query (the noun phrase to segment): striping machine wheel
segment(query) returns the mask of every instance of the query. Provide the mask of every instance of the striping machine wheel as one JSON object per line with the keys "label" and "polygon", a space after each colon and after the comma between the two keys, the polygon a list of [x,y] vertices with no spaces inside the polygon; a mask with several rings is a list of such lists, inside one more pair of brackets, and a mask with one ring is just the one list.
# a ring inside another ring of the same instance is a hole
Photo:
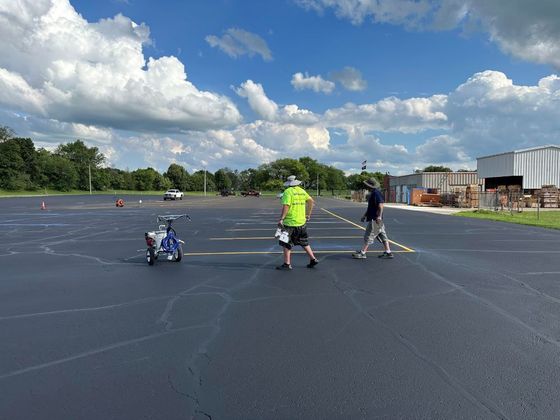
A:
{"label": "striping machine wheel", "polygon": [[146,258],[147,262],[150,266],[153,265],[154,265],[156,258],[154,249],[151,247],[146,249]]}
{"label": "striping machine wheel", "polygon": [[173,255],[174,261],[176,262],[180,262],[183,256],[183,250],[181,245],[179,243],[179,245]]}

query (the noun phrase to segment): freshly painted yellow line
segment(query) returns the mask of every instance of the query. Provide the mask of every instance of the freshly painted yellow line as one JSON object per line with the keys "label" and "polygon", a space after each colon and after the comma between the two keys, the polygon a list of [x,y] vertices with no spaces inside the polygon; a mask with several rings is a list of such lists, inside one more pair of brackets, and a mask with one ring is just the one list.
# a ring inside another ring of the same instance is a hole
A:
{"label": "freshly painted yellow line", "polygon": [[[236,222],[235,225],[243,226],[247,225],[254,226],[260,226],[262,225],[271,226],[273,229],[276,228],[277,222],[265,222],[259,221],[257,222]],[[311,221],[307,223],[309,224],[326,225],[340,225],[344,223],[341,221],[335,221],[334,222],[332,218],[328,218],[329,221]]]}
{"label": "freshly painted yellow line", "polygon": [[366,230],[364,227],[355,223],[336,214],[330,211],[323,208],[322,209],[322,210],[331,215],[352,225],[362,230]]}
{"label": "freshly painted yellow line", "polygon": [[[330,211],[323,208],[322,209],[322,210],[331,215],[348,223],[353,225],[360,229],[365,231],[366,229],[362,226],[361,226]],[[398,246],[408,252],[415,252],[414,250],[403,245],[392,240],[389,240],[390,243]]]}
{"label": "freshly painted yellow line", "polygon": [[[274,236],[268,236],[264,237],[233,237],[235,238],[227,237],[221,237],[209,238],[209,240],[214,241],[222,241],[245,240],[275,240]],[[362,236],[312,236],[308,239],[357,239],[362,238]]]}
{"label": "freshly painted yellow line", "polygon": [[392,240],[389,240],[389,242],[400,247],[406,251],[406,252],[410,252],[414,253],[415,252],[414,250],[399,243]]}
{"label": "freshly painted yellow line", "polygon": [[[283,253],[283,251],[225,251],[223,252],[198,252],[184,253],[184,256],[205,256],[228,255],[258,255],[277,254],[279,255]],[[354,250],[312,250],[316,254],[349,254],[356,251]],[[305,251],[293,251],[292,254],[305,254]],[[382,250],[369,251],[366,253],[382,253]],[[407,253],[410,251],[393,251],[393,253]]]}

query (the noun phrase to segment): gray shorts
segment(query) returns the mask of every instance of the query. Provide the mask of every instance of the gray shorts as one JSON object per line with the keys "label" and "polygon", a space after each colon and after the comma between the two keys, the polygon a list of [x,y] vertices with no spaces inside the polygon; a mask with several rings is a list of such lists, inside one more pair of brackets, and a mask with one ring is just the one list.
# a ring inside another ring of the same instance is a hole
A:
{"label": "gray shorts", "polygon": [[388,237],[385,230],[384,222],[381,220],[379,224],[372,220],[368,222],[364,236],[364,241],[370,245],[374,243],[376,236],[384,243],[389,241]]}

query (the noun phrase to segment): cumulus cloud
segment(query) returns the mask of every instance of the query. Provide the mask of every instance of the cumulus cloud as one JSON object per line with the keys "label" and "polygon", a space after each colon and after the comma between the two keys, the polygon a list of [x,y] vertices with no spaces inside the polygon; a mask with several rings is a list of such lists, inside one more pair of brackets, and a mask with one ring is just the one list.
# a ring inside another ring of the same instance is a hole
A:
{"label": "cumulus cloud", "polygon": [[330,78],[342,84],[347,90],[352,91],[361,91],[367,89],[367,82],[363,79],[360,71],[352,67],[347,66],[343,69],[339,71],[335,71],[330,74]]}
{"label": "cumulus cloud", "polygon": [[421,162],[437,163],[448,162],[471,162],[473,159],[466,152],[464,147],[459,140],[448,135],[441,135],[428,140],[424,143],[416,147],[415,152],[416,153],[415,160]]}
{"label": "cumulus cloud", "polygon": [[452,123],[451,128],[452,135],[460,140],[466,148],[477,155],[494,153],[501,150],[530,147],[550,143],[557,144],[560,127],[560,79],[554,75],[541,79],[536,86],[526,86],[516,85],[505,74],[495,71],[486,71],[475,74],[450,94],[444,111]]}
{"label": "cumulus cloud", "polygon": [[280,120],[285,122],[292,123],[296,125],[311,125],[319,123],[321,119],[320,115],[318,115],[309,110],[305,109],[300,109],[296,104],[291,104],[283,107],[280,111]]}
{"label": "cumulus cloud", "polygon": [[330,136],[328,130],[320,126],[301,126],[294,124],[259,120],[252,123],[242,124],[233,129],[208,130],[207,132],[194,131],[168,136],[149,134],[131,136],[124,133],[114,133],[115,141],[110,144],[95,144],[103,153],[110,153],[109,162],[123,168],[128,167],[134,169],[139,165],[135,162],[142,162],[142,167],[151,166],[161,171],[166,170],[170,163],[177,163],[186,167],[191,172],[206,166],[212,171],[225,166],[236,168],[254,167],[284,157],[297,158],[306,155],[321,156],[330,151]]}
{"label": "cumulus cloud", "polygon": [[324,116],[325,122],[328,126],[345,128],[346,127],[356,127],[362,130],[372,130],[390,132],[415,133],[429,129],[445,129],[448,124],[447,117],[444,111],[447,100],[446,95],[435,95],[427,98],[412,98],[404,100],[393,97],[386,98],[375,103],[359,105],[349,103],[342,107],[328,110]]}
{"label": "cumulus cloud", "polygon": [[273,120],[277,117],[278,105],[273,101],[268,98],[261,84],[256,83],[251,80],[246,80],[239,88],[235,89],[236,93],[240,96],[247,99],[252,110],[265,120]]}
{"label": "cumulus cloud", "polygon": [[[558,42],[560,35],[560,2],[553,0],[536,1],[526,0],[513,0],[506,2],[490,2],[482,0],[471,0],[462,22],[474,21],[480,23],[481,27],[489,33],[490,39],[496,42],[504,52],[529,61],[550,64],[560,69],[560,46]],[[456,0],[448,0],[457,11],[464,7]]]}
{"label": "cumulus cloud", "polygon": [[430,10],[430,3],[426,0],[322,0],[295,0],[297,4],[306,9],[322,13],[327,9],[333,9],[335,13],[339,18],[348,19],[354,24],[359,25],[368,17],[377,22],[400,24],[404,23],[411,24],[422,19],[425,14]]}
{"label": "cumulus cloud", "polygon": [[[99,147],[112,163],[122,168],[151,165],[163,171],[172,162],[180,163],[190,170],[199,169],[202,162],[212,169],[227,166],[239,168],[254,166],[282,157],[312,156],[324,162],[339,164],[341,169],[351,169],[365,158],[376,168],[394,173],[406,172],[429,163],[445,164],[456,168],[468,166],[478,156],[549,143],[557,143],[560,130],[560,77],[550,75],[531,85],[519,85],[499,71],[484,71],[473,75],[450,92],[431,96],[402,99],[390,97],[371,103],[351,103],[319,113],[291,104],[279,104],[269,97],[260,83],[248,80],[234,89],[238,96],[246,98],[257,119],[243,124],[236,108],[229,98],[197,89],[188,79],[183,64],[174,57],[144,58],[143,47],[150,41],[148,28],[120,15],[91,24],[79,16],[67,0],[20,0],[8,7],[6,1],[0,1],[0,122],[15,129],[18,135],[30,136],[41,146],[51,147],[61,142],[79,138]],[[430,24],[453,27],[477,16],[481,23],[483,6],[476,0],[459,3],[448,0],[446,9],[431,7]],[[351,71],[334,75],[345,88],[357,89],[366,82]],[[300,73],[294,83],[328,90],[325,79]],[[327,5],[323,0],[308,0],[309,8]],[[542,6],[530,16],[541,16]],[[374,3],[363,0],[359,4],[365,7]],[[506,36],[501,28],[495,39]],[[502,28],[499,18],[492,25]],[[329,0],[333,6],[339,0]]]}
{"label": "cumulus cloud", "polygon": [[221,38],[215,35],[209,35],[205,38],[208,44],[212,47],[217,47],[231,57],[236,58],[240,56],[247,55],[251,57],[259,54],[264,61],[270,61],[273,59],[272,54],[265,40],[258,35],[238,28],[229,28]]}
{"label": "cumulus cloud", "polygon": [[331,81],[323,79],[321,75],[313,76],[309,76],[307,72],[305,74],[298,72],[293,75],[291,82],[292,86],[297,90],[303,90],[307,89],[328,94],[332,92],[335,88],[335,83]]}
{"label": "cumulus cloud", "polygon": [[272,100],[267,96],[262,85],[251,80],[248,80],[233,90],[241,97],[247,98],[249,105],[254,112],[262,119],[268,121],[275,121],[300,125],[310,125],[319,122],[319,116],[308,110],[300,109],[297,105],[293,104],[287,105],[281,108]]}
{"label": "cumulus cloud", "polygon": [[459,140],[447,135],[442,135],[427,139],[416,147],[408,147],[403,144],[391,144],[383,141],[381,136],[365,132],[359,129],[348,129],[348,140],[345,144],[332,147],[320,156],[327,161],[336,163],[337,167],[352,173],[361,171],[360,164],[364,159],[368,159],[368,170],[388,172],[394,175],[410,174],[415,168],[423,168],[432,164],[439,164],[458,169],[477,167],[473,158],[468,156]]}
{"label": "cumulus cloud", "polygon": [[227,166],[237,168],[255,167],[261,164],[284,157],[298,158],[304,155],[319,155],[329,151],[330,137],[327,130],[319,126],[300,126],[291,124],[259,120],[252,123],[242,124],[232,130],[210,130],[206,133],[196,132],[189,132],[179,137],[181,142],[189,150],[172,156],[168,150],[159,148],[155,145],[149,144],[157,149],[160,157],[165,156],[169,160],[174,159],[184,165],[190,170],[200,169],[202,160],[212,170]]}
{"label": "cumulus cloud", "polygon": [[116,163],[118,167],[127,167],[135,169],[137,166],[135,163],[141,160],[143,163],[142,167],[151,167],[161,171],[166,170],[171,163],[187,164],[182,158],[192,153],[195,146],[186,143],[177,138],[148,134],[144,134],[139,136],[131,136],[121,137],[114,147],[101,147],[99,148],[102,153],[108,153],[110,163]]}
{"label": "cumulus cloud", "polygon": [[234,139],[252,139],[258,144],[270,150],[274,150],[280,153],[291,154],[296,154],[309,153],[318,150],[327,150],[329,146],[330,136],[327,130],[319,126],[299,126],[294,124],[270,122],[266,121],[256,121],[253,123],[245,124],[240,126],[231,132]]}
{"label": "cumulus cloud", "polygon": [[63,121],[133,130],[149,129],[170,129],[201,130],[238,124],[242,116],[228,97],[197,89],[187,78],[184,66],[176,57],[145,58],[142,51],[144,45],[149,42],[149,27],[140,25],[121,15],[91,23],[82,18],[67,0],[21,0],[17,2],[0,2],[0,105],[32,114]]}
{"label": "cumulus cloud", "polygon": [[[368,153],[372,160],[385,162],[386,167],[393,167],[393,173],[410,171],[413,167],[422,167],[432,163],[449,165],[455,168],[473,167],[475,157],[545,144],[558,144],[558,133],[560,129],[560,77],[552,75],[543,78],[532,86],[517,85],[502,72],[485,71],[475,74],[447,95],[437,95],[425,98],[413,98],[407,99],[387,98],[372,104],[348,104],[341,108],[327,110],[320,122],[327,128],[335,127],[346,132],[347,143],[343,146],[348,159],[359,160],[360,154]],[[421,140],[417,147],[383,144],[384,133],[398,133],[413,137],[415,141]],[[433,136],[432,131],[441,133]]]}
{"label": "cumulus cloud", "polygon": [[548,64],[560,69],[560,45],[557,41],[560,37],[560,2],[553,0],[532,1],[528,0],[492,1],[484,0],[295,0],[300,6],[321,13],[330,8],[339,18],[348,20],[355,25],[361,24],[367,19],[377,22],[402,25],[410,29],[447,30],[459,27],[471,29],[476,27],[486,32],[491,40],[497,43],[504,52],[529,61]]}
{"label": "cumulus cloud", "polygon": [[370,156],[375,159],[373,160],[390,162],[394,163],[397,162],[401,163],[410,160],[410,154],[404,145],[396,144],[383,144],[381,139],[377,136],[373,134],[369,134],[361,129],[353,128],[348,130],[348,140],[345,147],[349,146],[355,150],[354,159],[365,156]]}
{"label": "cumulus cloud", "polygon": [[49,149],[59,143],[81,139],[97,145],[112,143],[116,138],[112,129],[99,126],[68,122],[62,122],[57,120],[31,116],[15,112],[0,109],[0,125],[5,124],[13,129],[17,135],[29,136],[42,145],[40,147],[48,146]]}
{"label": "cumulus cloud", "polygon": [[[314,156],[328,162],[339,162],[343,169],[363,160],[366,153],[377,168],[391,168],[392,173],[409,172],[415,167],[423,167],[429,164],[444,164],[455,168],[472,167],[477,156],[548,143],[559,143],[556,133],[560,132],[560,78],[555,75],[546,76],[532,86],[517,85],[503,73],[495,71],[486,71],[475,74],[448,94],[404,99],[389,97],[370,104],[347,104],[342,107],[329,109],[323,114],[314,114],[307,110],[311,118],[304,122],[293,119],[289,120],[284,116],[290,108],[302,112],[295,105],[275,108],[275,118],[265,121],[258,121],[236,130],[236,137],[247,137],[281,154],[283,150],[296,151],[311,150]],[[397,134],[403,141],[396,144],[386,143],[386,133],[391,133],[391,139]],[[325,133],[338,132],[336,144],[332,143]],[[311,127],[316,134],[325,132],[324,136],[309,135]],[[258,92],[268,100],[263,90]],[[407,138],[412,139],[407,147]]]}

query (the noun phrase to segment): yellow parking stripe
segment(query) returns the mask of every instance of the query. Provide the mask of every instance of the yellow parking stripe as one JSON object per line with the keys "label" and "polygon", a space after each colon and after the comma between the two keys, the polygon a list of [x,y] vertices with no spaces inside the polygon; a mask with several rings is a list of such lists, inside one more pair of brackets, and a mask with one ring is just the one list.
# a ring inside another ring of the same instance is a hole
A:
{"label": "yellow parking stripe", "polygon": [[[196,252],[184,253],[184,256],[205,256],[228,255],[265,255],[269,254],[280,255],[284,252],[282,251],[226,251],[222,252]],[[316,254],[350,254],[356,251],[354,250],[312,250]],[[292,251],[292,254],[305,254],[305,251]],[[382,250],[375,250],[373,251],[367,251],[367,253],[382,253]],[[393,253],[407,253],[411,251],[393,251]]]}
{"label": "yellow parking stripe", "polygon": [[[265,231],[270,232],[272,228],[241,228],[237,229],[226,229],[227,232],[242,232],[261,231]],[[346,230],[355,229],[352,227],[327,227],[329,228],[323,227],[313,227],[312,229],[313,231],[320,230]]]}
{"label": "yellow parking stripe", "polygon": [[[360,229],[365,231],[366,229],[362,226],[361,226],[330,211],[325,209],[326,208],[321,208],[322,210],[331,215],[352,225]],[[389,240],[390,243],[398,246],[408,252],[415,252],[414,250],[403,245],[392,240]]]}
{"label": "yellow parking stripe", "polygon": [[366,230],[363,226],[359,225],[332,212],[323,208],[320,209],[331,215],[352,225],[360,229],[365,231]]}
{"label": "yellow parking stripe", "polygon": [[[274,236],[267,236],[265,237],[221,237],[209,238],[209,240],[216,241],[222,241],[245,240],[275,240]],[[313,236],[308,239],[357,239],[362,238],[362,236]]]}

